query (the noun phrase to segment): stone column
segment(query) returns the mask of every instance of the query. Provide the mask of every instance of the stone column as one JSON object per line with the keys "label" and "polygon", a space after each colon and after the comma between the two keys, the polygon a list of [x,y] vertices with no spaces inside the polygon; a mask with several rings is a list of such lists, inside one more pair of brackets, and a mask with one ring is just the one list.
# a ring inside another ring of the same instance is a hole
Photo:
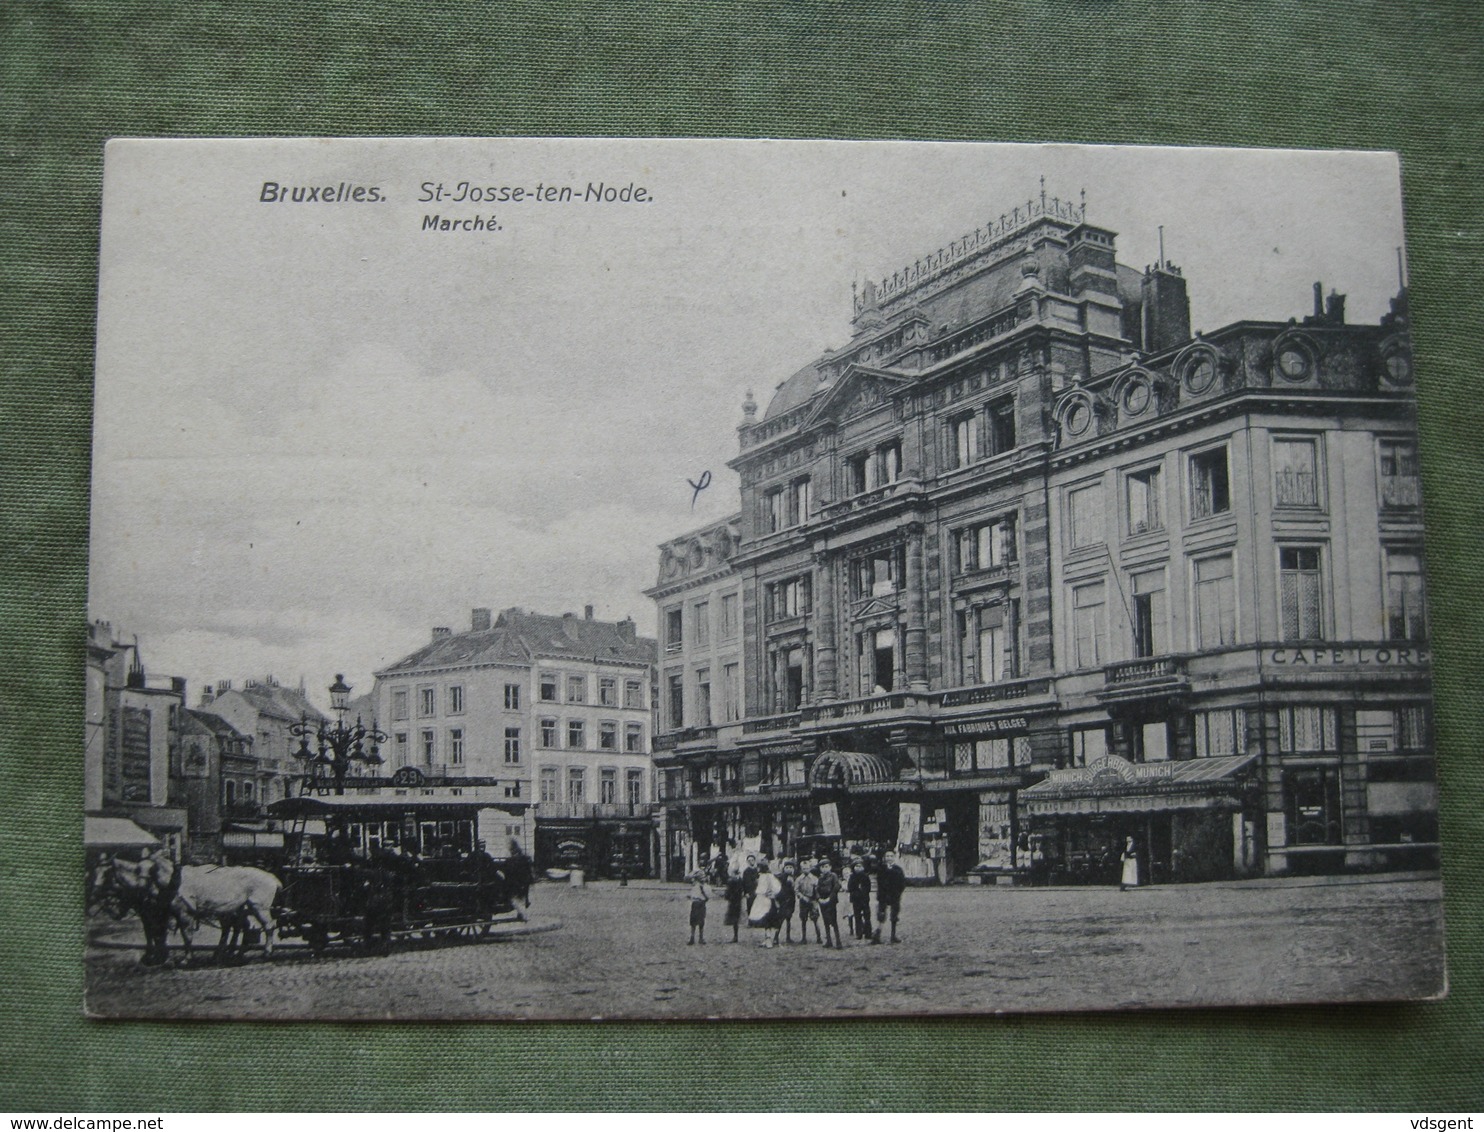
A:
{"label": "stone column", "polygon": [[917,693],[927,693],[926,616],[926,599],[923,563],[923,528],[919,523],[909,527],[906,549],[906,572],[904,602],[905,637],[904,656],[908,689]]}
{"label": "stone column", "polygon": [[816,582],[814,612],[815,659],[813,700],[818,704],[838,699],[837,668],[837,614],[835,596],[834,564],[826,554],[818,553],[814,557]]}

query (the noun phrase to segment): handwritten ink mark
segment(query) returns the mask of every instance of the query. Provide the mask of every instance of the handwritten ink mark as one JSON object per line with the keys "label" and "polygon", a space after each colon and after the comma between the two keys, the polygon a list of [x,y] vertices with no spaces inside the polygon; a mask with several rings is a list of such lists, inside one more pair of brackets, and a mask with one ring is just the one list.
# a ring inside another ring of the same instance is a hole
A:
{"label": "handwritten ink mark", "polygon": [[699,494],[709,486],[711,482],[711,474],[709,470],[704,470],[698,481],[694,481],[687,479],[687,484],[693,489],[692,504],[693,511]]}

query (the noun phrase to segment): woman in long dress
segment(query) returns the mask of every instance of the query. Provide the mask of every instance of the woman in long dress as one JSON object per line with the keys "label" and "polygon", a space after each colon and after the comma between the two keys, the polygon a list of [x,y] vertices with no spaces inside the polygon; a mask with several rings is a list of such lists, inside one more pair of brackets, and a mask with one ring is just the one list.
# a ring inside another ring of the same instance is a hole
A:
{"label": "woman in long dress", "polygon": [[1122,867],[1120,891],[1139,886],[1139,863],[1136,842],[1131,835],[1127,840],[1121,857]]}
{"label": "woman in long dress", "polygon": [[759,862],[757,887],[749,915],[749,922],[752,926],[764,928],[764,938],[761,946],[768,947],[775,946],[770,932],[777,926],[778,918],[777,899],[781,889],[781,885],[778,879],[771,871],[769,863],[765,860]]}
{"label": "woman in long dress", "polygon": [[743,884],[740,871],[734,868],[728,873],[725,888],[726,910],[723,921],[724,925],[732,927],[734,944],[739,941],[739,930],[742,918]]}

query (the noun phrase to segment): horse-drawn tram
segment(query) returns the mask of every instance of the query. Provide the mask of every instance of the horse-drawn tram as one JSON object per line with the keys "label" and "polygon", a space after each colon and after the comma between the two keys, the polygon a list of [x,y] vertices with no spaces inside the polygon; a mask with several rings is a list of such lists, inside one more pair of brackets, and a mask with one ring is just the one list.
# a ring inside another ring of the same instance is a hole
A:
{"label": "horse-drawn tram", "polygon": [[285,823],[287,859],[282,869],[283,890],[278,921],[279,936],[300,936],[316,953],[335,943],[386,950],[394,939],[484,938],[502,921],[523,919],[531,881],[530,861],[522,854],[496,861],[476,838],[479,806],[455,799],[306,794],[273,803],[268,812]]}

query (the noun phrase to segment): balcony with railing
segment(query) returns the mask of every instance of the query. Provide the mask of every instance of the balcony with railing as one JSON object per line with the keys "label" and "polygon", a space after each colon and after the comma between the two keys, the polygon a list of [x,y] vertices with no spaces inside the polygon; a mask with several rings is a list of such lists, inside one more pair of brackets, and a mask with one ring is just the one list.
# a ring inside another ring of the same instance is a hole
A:
{"label": "balcony with railing", "polygon": [[940,706],[949,708],[1025,699],[1047,695],[1051,689],[1051,681],[1046,676],[1005,681],[978,686],[955,689],[942,693]]}
{"label": "balcony with railing", "polygon": [[788,732],[798,725],[800,721],[800,712],[794,712],[772,716],[746,719],[742,725],[742,732],[749,735],[776,732]]}
{"label": "balcony with railing", "polygon": [[262,816],[262,808],[260,803],[255,800],[246,801],[242,800],[235,800],[222,804],[221,817],[225,820],[254,820]]}
{"label": "balcony with railing", "polygon": [[828,723],[839,720],[851,720],[868,717],[881,717],[896,714],[918,714],[925,710],[932,701],[933,697],[905,691],[877,694],[872,696],[807,706],[800,710],[800,719],[802,724]]}
{"label": "balcony with railing", "polygon": [[1104,690],[1098,695],[1103,702],[1165,696],[1189,689],[1186,658],[1182,656],[1163,655],[1129,660],[1104,666]]}
{"label": "balcony with railing", "polygon": [[653,811],[653,804],[648,802],[617,802],[609,803],[587,802],[555,802],[543,801],[534,806],[537,819],[590,820],[613,819],[648,819]]}

